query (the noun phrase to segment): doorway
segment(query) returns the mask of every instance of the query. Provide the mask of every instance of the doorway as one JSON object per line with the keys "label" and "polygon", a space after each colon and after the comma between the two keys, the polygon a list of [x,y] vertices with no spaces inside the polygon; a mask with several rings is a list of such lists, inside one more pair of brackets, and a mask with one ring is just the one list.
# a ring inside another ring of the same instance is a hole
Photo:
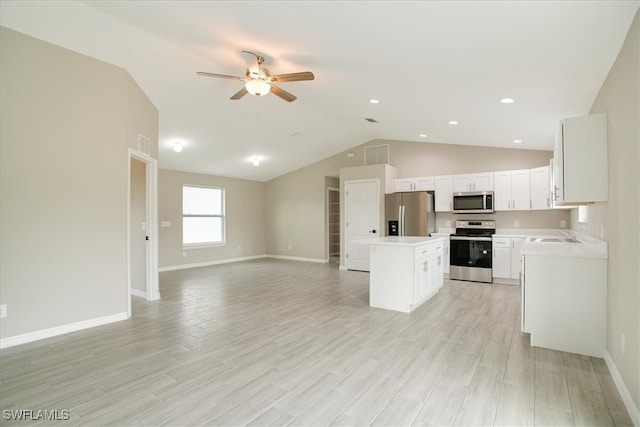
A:
{"label": "doorway", "polygon": [[127,208],[128,222],[128,276],[127,280],[128,300],[128,314],[131,315],[131,300],[132,296],[144,298],[148,301],[159,299],[158,253],[157,230],[157,161],[140,152],[129,149],[128,182],[128,204]]}

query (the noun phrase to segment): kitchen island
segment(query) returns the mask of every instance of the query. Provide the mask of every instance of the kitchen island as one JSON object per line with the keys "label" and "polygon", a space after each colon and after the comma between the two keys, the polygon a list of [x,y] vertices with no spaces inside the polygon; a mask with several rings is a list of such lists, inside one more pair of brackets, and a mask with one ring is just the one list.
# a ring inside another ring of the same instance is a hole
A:
{"label": "kitchen island", "polygon": [[444,238],[440,237],[396,236],[387,236],[378,238],[359,241],[370,245],[371,264],[370,269],[370,306],[385,309],[408,313],[412,311],[436,294],[443,284]]}

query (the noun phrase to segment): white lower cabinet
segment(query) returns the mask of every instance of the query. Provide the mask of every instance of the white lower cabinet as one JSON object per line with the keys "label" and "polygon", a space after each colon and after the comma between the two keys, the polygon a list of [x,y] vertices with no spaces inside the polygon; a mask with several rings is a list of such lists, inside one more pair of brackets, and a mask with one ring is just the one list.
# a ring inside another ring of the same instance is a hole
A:
{"label": "white lower cabinet", "polygon": [[525,254],[523,258],[522,323],[522,331],[530,333],[530,346],[535,346],[596,357],[605,357],[606,337],[607,260],[598,258],[559,256],[531,255]]}
{"label": "white lower cabinet", "polygon": [[500,279],[519,280],[521,271],[520,258],[521,256],[520,251],[525,239],[524,237],[499,237],[493,236],[493,253],[492,266],[494,279]]}
{"label": "white lower cabinet", "polygon": [[511,279],[511,239],[507,237],[505,238],[500,238],[494,237],[492,242],[493,246],[493,254],[492,263],[493,277],[496,278]]}

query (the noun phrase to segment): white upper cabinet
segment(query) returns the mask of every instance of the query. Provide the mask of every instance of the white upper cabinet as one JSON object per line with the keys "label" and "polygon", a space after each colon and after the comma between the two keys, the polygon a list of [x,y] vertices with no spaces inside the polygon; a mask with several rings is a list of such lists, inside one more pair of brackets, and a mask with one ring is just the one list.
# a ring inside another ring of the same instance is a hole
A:
{"label": "white upper cabinet", "polygon": [[452,176],[435,176],[435,212],[449,212],[453,210],[452,203],[453,183]]}
{"label": "white upper cabinet", "polygon": [[453,175],[453,192],[485,191],[494,191],[493,172],[488,172],[486,173]]}
{"label": "white upper cabinet", "polygon": [[607,201],[608,197],[607,140],[607,114],[597,114],[588,116],[572,118],[563,120],[556,141],[554,148],[553,176],[554,180],[553,198],[556,205],[576,205],[585,203]]}
{"label": "white upper cabinet", "polygon": [[420,177],[418,178],[400,178],[394,180],[394,191],[397,192],[426,191],[435,191],[435,177]]}
{"label": "white upper cabinet", "polygon": [[494,209],[497,211],[512,210],[529,210],[531,205],[530,194],[530,169],[521,170],[494,172],[493,176],[494,194]]}
{"label": "white upper cabinet", "polygon": [[531,209],[536,210],[543,210],[551,208],[550,201],[549,185],[550,179],[550,169],[548,165],[543,167],[535,168],[530,170],[530,182],[531,204]]}

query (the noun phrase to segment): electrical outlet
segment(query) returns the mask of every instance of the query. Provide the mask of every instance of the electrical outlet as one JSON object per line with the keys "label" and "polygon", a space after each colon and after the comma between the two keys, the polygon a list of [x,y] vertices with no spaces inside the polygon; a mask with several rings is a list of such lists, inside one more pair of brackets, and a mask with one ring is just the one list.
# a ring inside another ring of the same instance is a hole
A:
{"label": "electrical outlet", "polygon": [[562,228],[566,228],[566,220],[561,220],[560,223],[560,227]]}
{"label": "electrical outlet", "polygon": [[626,338],[624,333],[622,333],[621,336],[621,350],[623,356],[625,353],[626,342]]}
{"label": "electrical outlet", "polygon": [[291,251],[292,250],[292,246],[290,243],[288,246],[288,250]]}
{"label": "electrical outlet", "polygon": [[240,244],[238,247],[238,251],[241,252],[242,251],[242,247]]}
{"label": "electrical outlet", "polygon": [[514,220],[514,226],[515,228],[519,228],[520,225],[519,220]]}
{"label": "electrical outlet", "polygon": [[0,318],[8,317],[7,316],[7,306],[6,304],[2,304],[1,306],[0,304]]}

